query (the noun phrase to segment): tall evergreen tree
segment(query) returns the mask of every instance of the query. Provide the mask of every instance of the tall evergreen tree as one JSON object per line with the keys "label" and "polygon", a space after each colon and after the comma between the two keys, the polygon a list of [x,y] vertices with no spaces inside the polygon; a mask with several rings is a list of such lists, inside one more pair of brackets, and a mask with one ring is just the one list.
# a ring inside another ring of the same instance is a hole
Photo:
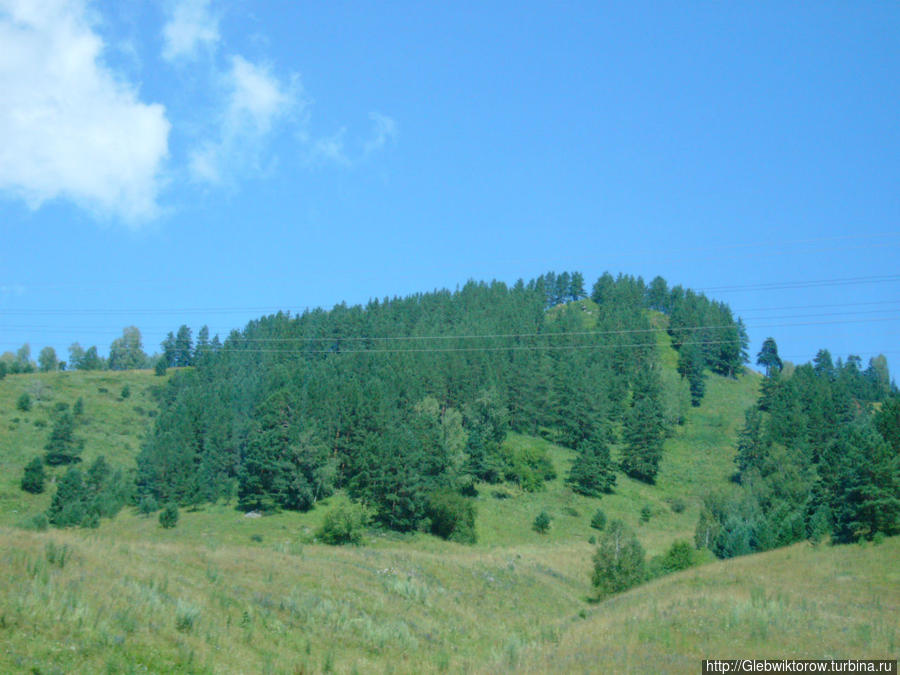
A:
{"label": "tall evergreen tree", "polygon": [[70,464],[80,461],[80,457],[84,444],[83,440],[77,438],[74,433],[75,422],[71,413],[64,411],[57,417],[45,446],[45,462],[50,465]]}
{"label": "tall evergreen tree", "polygon": [[757,356],[757,365],[763,366],[766,372],[766,376],[770,377],[774,374],[779,373],[783,367],[783,363],[778,354],[777,345],[773,337],[767,337],[764,342],[761,349]]}
{"label": "tall evergreen tree", "polygon": [[625,415],[623,437],[624,444],[621,462],[623,471],[631,477],[650,483],[654,483],[662,456],[664,433],[665,432],[661,407],[655,399],[648,397],[636,402]]}
{"label": "tall evergreen tree", "polygon": [[582,441],[578,447],[578,454],[566,479],[566,483],[577,493],[593,497],[600,497],[604,493],[611,492],[616,483],[616,476],[613,463],[610,458],[609,448],[598,434]]}

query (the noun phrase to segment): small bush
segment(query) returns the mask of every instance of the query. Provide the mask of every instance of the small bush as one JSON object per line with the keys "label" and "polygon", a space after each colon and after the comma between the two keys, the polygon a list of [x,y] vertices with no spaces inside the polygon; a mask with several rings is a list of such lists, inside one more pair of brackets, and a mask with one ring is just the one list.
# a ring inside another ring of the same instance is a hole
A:
{"label": "small bush", "polygon": [[598,509],[592,517],[590,522],[590,526],[594,529],[602,531],[605,527],[607,522],[607,518],[605,514],[602,510]]}
{"label": "small bush", "polygon": [[573,517],[579,517],[580,513],[574,508],[568,506],[563,508],[563,510],[566,515]]}
{"label": "small bush", "polygon": [[39,420],[35,420],[33,424],[37,428],[45,428],[47,425],[47,421],[42,419],[37,419]]}
{"label": "small bush", "polygon": [[30,530],[38,531],[42,532],[47,530],[49,526],[49,522],[46,513],[38,513],[25,521],[22,525],[23,528]]}
{"label": "small bush", "polygon": [[16,404],[17,409],[23,412],[27,412],[31,410],[32,406],[32,401],[31,397],[27,392],[23,392],[18,398]]}
{"label": "small bush", "polygon": [[681,513],[685,511],[686,507],[686,503],[682,498],[676,497],[669,500],[669,504],[671,509],[674,513]]}
{"label": "small bush", "polygon": [[257,543],[261,543],[263,541],[263,537],[261,534],[257,534],[255,533],[250,536],[251,541],[253,541]]}
{"label": "small bush", "polygon": [[698,553],[692,544],[685,540],[676,540],[667,551],[665,554],[653,558],[650,563],[650,575],[656,577],[672,573],[683,570],[698,564],[699,560]]}
{"label": "small bush", "polygon": [[130,395],[131,394],[130,387],[127,383],[126,385],[124,385],[121,391],[121,398],[123,399],[127,399]]}
{"label": "small bush", "polygon": [[166,529],[174,528],[177,524],[179,517],[179,512],[177,507],[174,503],[170,503],[161,511],[159,518],[159,522],[162,527]]}
{"label": "small bush", "polygon": [[54,410],[57,412],[63,412],[69,409],[69,404],[64,402],[59,401],[61,402],[57,402],[54,406]]}
{"label": "small bush", "polygon": [[138,512],[142,515],[150,515],[159,509],[159,506],[155,498],[151,495],[142,495],[138,504]]}
{"label": "small bush", "polygon": [[650,505],[646,505],[641,509],[640,516],[640,521],[642,524],[650,521],[652,515],[652,511]]}
{"label": "small bush", "polygon": [[200,616],[200,610],[191,604],[179,600],[176,608],[175,625],[176,629],[180,632],[191,632],[194,628]]}
{"label": "small bush", "polygon": [[84,401],[82,397],[79,397],[76,401],[73,407],[73,414],[77,417],[83,415],[84,411]]}
{"label": "small bush", "polygon": [[154,370],[156,376],[162,376],[166,375],[167,369],[167,365],[165,359],[161,357],[157,360],[155,365]]}
{"label": "small bush", "polygon": [[551,523],[551,518],[547,512],[542,510],[534,520],[532,526],[535,531],[540,534],[545,534],[549,531]]}
{"label": "small bush", "polygon": [[362,532],[367,519],[363,510],[354,504],[349,506],[340,506],[334,509],[327,514],[321,527],[317,530],[316,535],[320,540],[327,544],[334,545],[353,544],[357,545],[362,543]]}
{"label": "small bush", "polygon": [[588,543],[592,545],[595,545],[597,540],[596,541],[596,537],[593,535],[591,535],[588,539]]}

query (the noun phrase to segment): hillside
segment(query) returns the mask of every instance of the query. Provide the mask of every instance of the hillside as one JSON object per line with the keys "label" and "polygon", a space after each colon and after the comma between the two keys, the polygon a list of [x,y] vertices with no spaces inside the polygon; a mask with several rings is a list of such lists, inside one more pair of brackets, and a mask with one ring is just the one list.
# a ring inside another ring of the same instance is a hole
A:
{"label": "hillside", "polygon": [[563,672],[696,672],[701,658],[729,656],[832,658],[895,657],[900,639],[900,579],[895,563],[900,554],[900,539],[892,538],[877,546],[812,547],[807,544],[704,566],[666,577],[594,606],[583,602],[588,588],[584,575],[569,576],[567,560],[586,546],[517,546],[491,550],[456,547],[436,553],[396,544],[388,547],[329,547],[282,542],[261,548],[190,541],[189,537],[150,537],[145,541],[124,542],[100,535],[65,530],[39,534],[0,528],[4,584],[0,588],[0,668],[5,672],[123,673],[128,672]]}
{"label": "hillside", "polygon": [[[136,455],[158,412],[158,404],[151,391],[161,386],[167,378],[155,377],[151,371],[70,371],[63,372],[10,375],[0,380],[0,524],[15,524],[34,512],[46,509],[52,489],[42,495],[32,495],[21,490],[19,485],[24,467],[33,457],[43,455],[54,417],[62,410],[71,411],[79,399],[83,402],[83,414],[78,417],[75,434],[85,442],[82,458],[87,463],[102,455],[114,466],[133,469]],[[32,402],[31,409],[26,412],[19,409],[16,404],[22,394],[28,394]],[[59,475],[63,470],[55,468],[52,475]]]}
{"label": "hillside", "polygon": [[[148,371],[17,374],[0,379],[0,572],[9,582],[0,592],[0,670],[47,672],[431,672],[647,670],[651,665],[675,672],[694,672],[701,658],[727,655],[841,657],[896,654],[900,584],[891,562],[898,554],[898,537],[849,547],[803,544],[720,563],[706,549],[697,556],[701,566],[653,581],[598,603],[591,579],[596,536],[590,522],[598,509],[634,530],[648,557],[661,556],[678,540],[691,540],[713,492],[737,510],[757,496],[734,482],[739,434],[746,434],[745,411],[781,390],[785,402],[804,393],[795,382],[828,385],[800,367],[802,378],[766,379],[751,371],[731,377],[741,326],[726,307],[675,289],[651,303],[641,281],[603,277],[590,298],[561,303],[545,294],[541,281],[511,289],[497,283],[326,312],[262,318],[214,349],[197,350],[194,366],[159,377]],[[46,492],[31,496],[18,487],[25,465],[42,451],[55,421],[70,413],[83,448],[81,468],[103,455],[113,468],[123,469],[134,494],[181,504],[177,528],[161,529],[156,513],[140,515],[132,502],[112,518],[73,521],[94,527],[26,531],[33,516],[46,511],[67,468],[50,465]],[[461,544],[431,534],[431,497],[449,493],[474,508],[475,543]],[[361,546],[324,547],[316,535],[328,516],[352,502],[365,504],[371,519]],[[611,493],[588,497],[567,480],[571,467],[594,452],[616,479]],[[728,546],[766,522],[751,510],[723,512]],[[638,448],[661,449],[649,475],[621,469]],[[549,515],[549,530],[539,533],[531,526],[540,512]],[[776,435],[780,408],[769,407],[766,420]],[[867,421],[866,408],[855,406],[856,422]],[[761,458],[781,446],[758,444]],[[393,346],[400,330],[414,342]],[[694,337],[698,325],[713,332]]]}

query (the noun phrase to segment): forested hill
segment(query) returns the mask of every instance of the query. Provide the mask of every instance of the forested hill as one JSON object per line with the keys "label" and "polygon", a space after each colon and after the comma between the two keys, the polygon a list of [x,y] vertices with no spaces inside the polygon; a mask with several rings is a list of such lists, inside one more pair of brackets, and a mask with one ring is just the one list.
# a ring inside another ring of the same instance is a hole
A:
{"label": "forested hill", "polygon": [[681,415],[663,391],[657,344],[658,325],[665,324],[678,353],[678,370],[689,382],[694,405],[703,397],[704,371],[734,376],[746,360],[746,331],[727,306],[655,278],[648,287],[639,277],[602,275],[588,297],[581,273],[562,273],[514,284],[470,282],[456,291],[438,291],[354,306],[264,317],[231,334],[224,343],[198,346],[192,369],[176,373],[164,391],[158,423],[138,457],[138,490],[158,500],[196,503],[237,494],[244,509],[308,509],[339,486],[372,509],[378,522],[393,529],[410,530],[430,521],[436,533],[466,539],[465,526],[456,521],[442,532],[438,523],[447,509],[459,514],[459,503],[478,481],[515,480],[526,489],[536,489],[554,470],[546,458],[525,452],[512,454],[501,444],[508,430],[544,436],[580,452],[571,476],[572,488],[589,495],[614,489],[615,476],[608,445],[621,442],[621,470],[638,479],[653,483],[666,434]]}

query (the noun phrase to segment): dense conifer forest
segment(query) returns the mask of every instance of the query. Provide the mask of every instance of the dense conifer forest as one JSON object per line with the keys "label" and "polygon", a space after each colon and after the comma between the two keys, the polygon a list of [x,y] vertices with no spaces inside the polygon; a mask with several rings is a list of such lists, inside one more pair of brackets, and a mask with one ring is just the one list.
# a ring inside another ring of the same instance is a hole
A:
{"label": "dense conifer forest", "polygon": [[[543,436],[580,452],[568,481],[576,492],[599,495],[614,488],[616,469],[652,484],[658,468],[665,436],[680,416],[666,401],[661,383],[653,317],[664,315],[695,405],[702,399],[704,370],[730,375],[740,372],[746,359],[746,332],[726,306],[656,278],[648,287],[639,277],[603,275],[593,286],[588,303],[582,274],[565,272],[514,284],[469,282],[460,289],[373,301],[366,305],[264,317],[231,334],[222,344],[208,343],[208,335],[193,349],[185,327],[163,344],[166,366],[193,364],[195,368],[175,375],[162,395],[162,410],[152,435],[138,457],[138,490],[160,502],[198,503],[236,494],[243,509],[309,509],[339,486],[372,510],[377,521],[389,528],[406,532],[446,518],[447,494],[471,495],[476,482],[514,481],[527,490],[537,490],[555,469],[540,453],[507,453],[501,443],[509,430]],[[610,462],[609,444],[623,444],[621,468]],[[451,537],[454,528],[445,524],[440,531]]]}

